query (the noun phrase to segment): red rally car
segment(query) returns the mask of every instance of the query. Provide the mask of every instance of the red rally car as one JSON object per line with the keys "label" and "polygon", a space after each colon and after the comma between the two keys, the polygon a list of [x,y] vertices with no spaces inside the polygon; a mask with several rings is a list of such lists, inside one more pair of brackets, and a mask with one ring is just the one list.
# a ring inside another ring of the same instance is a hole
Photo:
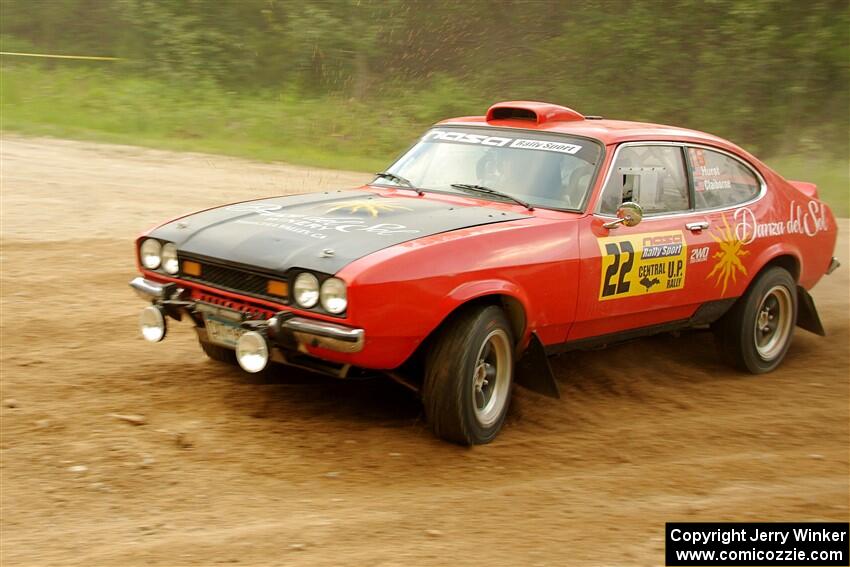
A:
{"label": "red rally car", "polygon": [[209,209],[173,220],[142,235],[136,243],[139,276],[130,285],[151,304],[142,310],[140,325],[143,338],[156,343],[165,337],[167,318],[190,320],[208,357],[260,373],[272,362],[305,368],[341,378],[383,374],[420,391],[429,424],[439,437],[462,444],[488,443],[498,434],[506,415],[514,382],[551,396],[559,392],[546,356],[680,328],[711,325],[724,356],[743,371],[762,373],[775,369],[787,353],[795,326],[824,335],[809,289],[839,265],[834,256],[836,220],[811,183],[785,180],[748,152],[717,136],[676,127],[603,119],[548,103],[517,101],[494,104],[485,115],[441,121],[371,183],[359,189],[265,198]]}

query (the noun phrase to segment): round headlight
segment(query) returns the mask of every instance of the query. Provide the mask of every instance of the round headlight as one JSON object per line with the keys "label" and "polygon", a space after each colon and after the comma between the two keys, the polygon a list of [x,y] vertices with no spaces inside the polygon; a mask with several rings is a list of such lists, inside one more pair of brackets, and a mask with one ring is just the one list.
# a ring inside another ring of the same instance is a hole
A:
{"label": "round headlight", "polygon": [[331,314],[339,314],[344,312],[347,306],[347,296],[346,285],[341,279],[335,278],[329,278],[322,284],[320,296],[322,307]]}
{"label": "round headlight", "polygon": [[294,284],[294,298],[299,306],[307,308],[311,308],[315,306],[319,299],[319,285],[318,280],[312,273],[303,272],[296,277]]}
{"label": "round headlight", "polygon": [[179,270],[179,265],[177,255],[177,248],[175,244],[171,243],[168,243],[162,246],[161,255],[162,268],[169,274],[177,274]]}
{"label": "round headlight", "polygon": [[161,264],[161,257],[162,247],[159,241],[153,238],[144,240],[140,247],[140,259],[143,266],[148,269],[156,269]]}

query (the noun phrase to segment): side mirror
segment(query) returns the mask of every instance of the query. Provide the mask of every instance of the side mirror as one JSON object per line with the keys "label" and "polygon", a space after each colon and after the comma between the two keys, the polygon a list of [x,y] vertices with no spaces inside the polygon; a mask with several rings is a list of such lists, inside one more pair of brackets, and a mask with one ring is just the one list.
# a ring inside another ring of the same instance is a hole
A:
{"label": "side mirror", "polygon": [[641,206],[634,202],[625,202],[620,205],[617,210],[617,220],[603,224],[603,227],[607,229],[612,229],[616,228],[621,224],[628,227],[635,226],[641,222],[643,214]]}

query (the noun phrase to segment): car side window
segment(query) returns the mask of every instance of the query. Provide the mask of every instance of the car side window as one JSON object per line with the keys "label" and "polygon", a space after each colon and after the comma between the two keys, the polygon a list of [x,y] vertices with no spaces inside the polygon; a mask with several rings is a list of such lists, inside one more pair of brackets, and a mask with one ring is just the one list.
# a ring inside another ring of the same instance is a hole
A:
{"label": "car side window", "polygon": [[620,204],[629,201],[637,202],[647,215],[690,210],[689,190],[684,165],[682,149],[677,146],[653,145],[631,145],[620,148],[615,162],[603,191],[599,211],[604,214],[614,215]]}
{"label": "car side window", "polygon": [[737,205],[753,199],[759,194],[761,187],[760,181],[750,169],[735,159],[721,153],[701,148],[688,148],[689,163],[694,184],[696,208],[703,209],[714,208]]}

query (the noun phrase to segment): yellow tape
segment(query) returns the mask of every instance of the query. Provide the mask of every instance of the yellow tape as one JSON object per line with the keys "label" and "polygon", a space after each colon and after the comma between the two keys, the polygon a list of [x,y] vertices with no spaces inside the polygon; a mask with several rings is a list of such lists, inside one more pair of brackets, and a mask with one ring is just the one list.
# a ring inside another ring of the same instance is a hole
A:
{"label": "yellow tape", "polygon": [[92,56],[82,56],[64,55],[44,54],[22,53],[12,52],[0,52],[0,55],[20,56],[27,57],[53,58],[62,59],[98,60],[111,61],[121,60],[121,58],[114,57]]}

